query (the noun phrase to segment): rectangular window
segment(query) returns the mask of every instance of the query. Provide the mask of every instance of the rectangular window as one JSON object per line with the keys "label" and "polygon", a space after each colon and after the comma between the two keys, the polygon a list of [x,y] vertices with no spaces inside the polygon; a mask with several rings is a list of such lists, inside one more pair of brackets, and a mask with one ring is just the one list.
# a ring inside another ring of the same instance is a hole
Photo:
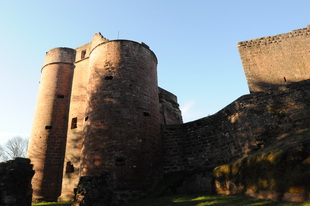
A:
{"label": "rectangular window", "polygon": [[69,160],[66,164],[66,173],[73,173],[74,171],[74,167],[70,161]]}
{"label": "rectangular window", "polygon": [[71,125],[71,129],[73,129],[77,128],[77,117],[73,118],[72,117]]}
{"label": "rectangular window", "polygon": [[84,59],[86,56],[86,50],[83,50],[81,53],[81,59]]}

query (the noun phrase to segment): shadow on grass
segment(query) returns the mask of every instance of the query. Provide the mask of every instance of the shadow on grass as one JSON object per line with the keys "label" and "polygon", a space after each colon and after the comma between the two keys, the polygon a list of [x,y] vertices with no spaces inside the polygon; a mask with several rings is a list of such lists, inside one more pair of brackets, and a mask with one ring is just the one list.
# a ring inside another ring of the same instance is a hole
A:
{"label": "shadow on grass", "polygon": [[203,195],[187,195],[185,196],[179,195],[177,196],[164,196],[156,198],[151,198],[143,199],[135,203],[128,205],[129,206],[225,206],[229,205],[236,206],[310,206],[310,202],[299,203],[279,202],[274,202],[266,200],[260,200],[243,196],[236,196],[214,195],[207,196]]}

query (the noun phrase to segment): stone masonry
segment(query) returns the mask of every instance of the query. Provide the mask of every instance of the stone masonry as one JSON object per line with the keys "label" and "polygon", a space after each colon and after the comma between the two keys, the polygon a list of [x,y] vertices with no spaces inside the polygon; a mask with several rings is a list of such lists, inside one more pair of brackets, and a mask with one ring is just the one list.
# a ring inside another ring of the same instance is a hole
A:
{"label": "stone masonry", "polygon": [[67,48],[55,48],[46,53],[45,64],[42,69],[39,93],[34,122],[28,152],[28,156],[34,165],[35,174],[33,180],[34,200],[54,201],[58,200],[72,200],[79,181],[80,176],[96,176],[107,172],[111,174],[115,191],[128,193],[143,194],[150,190],[162,176],[160,124],[182,124],[182,119],[176,96],[165,90],[157,87],[157,59],[155,55],[146,44],[127,40],[109,40],[96,33],[91,42],[75,49]]}
{"label": "stone masonry", "polygon": [[284,138],[292,133],[303,132],[309,130],[310,120],[310,79],[300,82],[284,86],[278,89],[272,90],[268,92],[259,92],[242,96],[215,114],[195,121],[180,125],[171,125],[163,127],[164,172],[167,173],[185,171],[200,171],[209,168],[228,163],[239,158],[245,157],[254,152],[268,145],[270,145],[279,138]]}
{"label": "stone masonry", "polygon": [[30,164],[30,160],[25,158],[18,158],[5,162],[0,162],[0,206],[31,206],[32,195],[32,191],[31,180],[34,174],[33,168],[32,170],[33,165]]}
{"label": "stone masonry", "polygon": [[249,86],[250,92],[263,91],[278,85],[284,85],[288,83],[309,79],[310,77],[310,54],[309,50],[310,46],[310,24],[306,28],[298,29],[288,33],[254,39],[253,40],[243,41],[238,43],[238,47],[244,70]]}
{"label": "stone masonry", "polygon": [[[209,181],[211,177],[203,177],[215,167],[248,156],[265,147],[274,144],[277,140],[289,137],[291,133],[300,134],[309,130],[310,120],[309,92],[310,66],[310,26],[289,33],[240,42],[238,47],[251,94],[242,96],[215,114],[183,125],[182,118],[176,96],[157,86],[157,58],[146,44],[125,40],[109,40],[96,33],[91,42],[75,49],[65,48],[56,48],[47,52],[45,64],[42,69],[38,101],[28,153],[29,157],[34,165],[35,175],[32,182],[34,190],[34,200],[72,200],[81,176],[86,182],[80,182],[79,191],[84,191],[82,187],[91,188],[90,182],[100,182],[104,174],[109,174],[108,188],[95,185],[99,192],[107,190],[113,194],[113,204],[123,204],[147,194],[165,174],[170,174],[186,172],[200,180]],[[81,201],[88,201],[88,197],[81,195]],[[189,179],[183,185],[193,185]],[[202,185],[198,188],[213,188],[211,184],[207,187]],[[179,190],[187,191],[186,187]]]}

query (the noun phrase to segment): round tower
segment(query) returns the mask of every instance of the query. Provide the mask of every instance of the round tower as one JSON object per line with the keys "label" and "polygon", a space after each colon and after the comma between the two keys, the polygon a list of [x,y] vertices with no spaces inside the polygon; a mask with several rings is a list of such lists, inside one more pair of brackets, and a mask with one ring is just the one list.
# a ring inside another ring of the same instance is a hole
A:
{"label": "round tower", "polygon": [[27,154],[34,166],[35,174],[32,181],[33,193],[33,200],[42,200],[55,201],[60,194],[61,186],[63,163],[66,141],[66,137],[68,121],[68,115],[72,78],[74,70],[75,50],[70,48],[56,48],[47,52],[44,65],[41,71],[41,77],[38,97],[32,131]]}
{"label": "round tower", "polygon": [[160,121],[157,76],[157,59],[154,53],[144,44],[126,40],[116,40],[98,43],[95,34],[89,61],[90,72],[87,96],[87,102],[84,124],[84,143],[81,158],[81,176],[97,176],[107,171],[112,174],[115,190],[121,193],[128,191],[132,193],[141,193],[145,192],[152,187],[160,175],[160,150],[161,146],[160,137]]}

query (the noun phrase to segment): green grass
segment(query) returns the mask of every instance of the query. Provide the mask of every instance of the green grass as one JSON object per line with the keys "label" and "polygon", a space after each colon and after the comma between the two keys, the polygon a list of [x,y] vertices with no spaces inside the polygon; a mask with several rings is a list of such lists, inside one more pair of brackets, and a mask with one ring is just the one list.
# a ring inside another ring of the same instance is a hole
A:
{"label": "green grass", "polygon": [[[143,199],[131,204],[126,206],[310,206],[310,201],[300,203],[286,202],[274,202],[266,200],[261,200],[248,197],[244,196],[237,196],[215,195],[207,195],[198,194],[194,195],[178,195],[155,197],[151,197]],[[33,206],[38,206],[67,205],[71,202],[43,202],[41,203],[33,204]]]}
{"label": "green grass", "polygon": [[60,206],[58,205],[70,205],[73,203],[71,202],[39,202],[41,203],[32,204],[32,206],[43,206],[48,205],[49,206],[56,205]]}
{"label": "green grass", "polygon": [[227,206],[231,205],[232,206],[310,206],[310,201],[305,202],[301,203],[283,202],[279,203],[265,200],[260,200],[248,197],[242,196],[236,196],[214,195],[177,195],[175,196],[165,196],[154,198],[147,198],[131,204],[127,206]]}

